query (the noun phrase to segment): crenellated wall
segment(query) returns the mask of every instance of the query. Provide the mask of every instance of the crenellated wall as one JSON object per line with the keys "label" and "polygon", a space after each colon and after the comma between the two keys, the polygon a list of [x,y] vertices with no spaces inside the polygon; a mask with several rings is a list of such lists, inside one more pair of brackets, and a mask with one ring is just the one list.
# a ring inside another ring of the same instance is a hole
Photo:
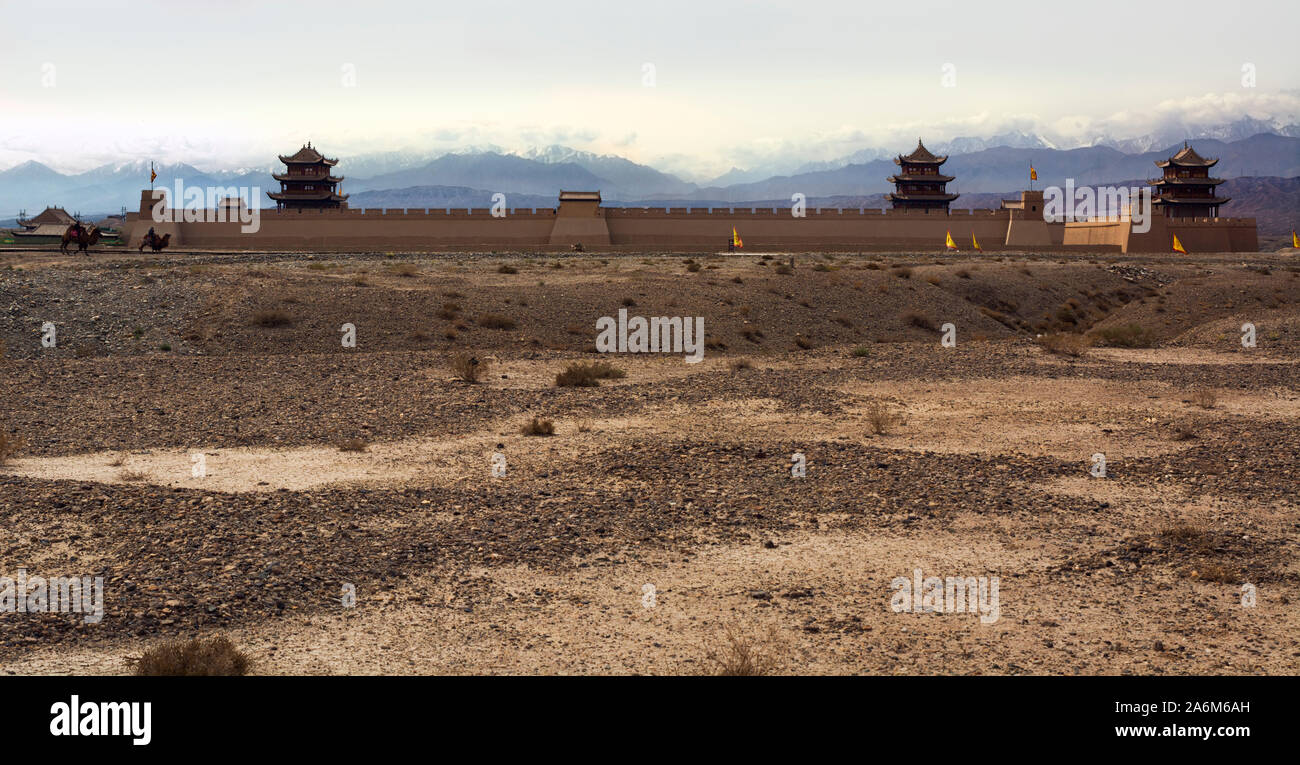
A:
{"label": "crenellated wall", "polygon": [[[172,235],[171,246],[196,249],[344,251],[355,250],[506,249],[568,249],[576,243],[588,248],[632,249],[663,248],[715,251],[726,249],[733,228],[742,236],[745,250],[943,250],[948,231],[961,251],[971,251],[973,234],[983,250],[1080,248],[1125,251],[1167,251],[1171,229],[1191,251],[1256,251],[1255,219],[1180,220],[1171,224],[1157,217],[1149,234],[1130,234],[1128,222],[1049,223],[1021,209],[929,211],[893,209],[807,209],[805,217],[794,218],[788,208],[606,208],[592,202],[563,202],[556,208],[515,209],[495,218],[488,209],[352,210],[261,211],[256,233],[242,233],[240,222],[154,222],[155,196],[144,191],[139,212],[128,215],[124,228],[131,247],[137,247],[149,228]],[[161,217],[182,216],[182,212],[159,209]],[[216,211],[198,211],[212,217]]]}

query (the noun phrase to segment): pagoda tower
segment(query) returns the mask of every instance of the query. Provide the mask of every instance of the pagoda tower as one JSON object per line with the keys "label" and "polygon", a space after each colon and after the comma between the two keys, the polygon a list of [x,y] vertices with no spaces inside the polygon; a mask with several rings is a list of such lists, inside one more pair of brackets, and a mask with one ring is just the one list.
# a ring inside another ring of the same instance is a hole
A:
{"label": "pagoda tower", "polygon": [[310,141],[292,156],[279,155],[279,160],[286,165],[286,172],[278,174],[273,174],[273,178],[281,183],[281,190],[277,192],[268,192],[268,196],[276,202],[278,209],[288,210],[345,208],[348,195],[338,193],[336,187],[343,180],[343,176],[332,176],[331,170],[339,160],[326,158],[311,146]]}
{"label": "pagoda tower", "polygon": [[1200,157],[1185,141],[1184,148],[1167,160],[1154,163],[1163,170],[1163,177],[1147,181],[1155,188],[1153,205],[1167,217],[1182,218],[1189,217],[1218,218],[1218,207],[1231,199],[1216,196],[1216,186],[1223,183],[1223,179],[1209,177],[1209,170],[1219,160]]}
{"label": "pagoda tower", "polygon": [[887,180],[895,184],[896,190],[888,196],[894,208],[948,211],[949,204],[959,196],[947,192],[946,183],[952,181],[955,177],[940,174],[940,166],[948,160],[947,156],[935,156],[925,148],[918,138],[918,146],[910,155],[896,157],[894,161],[901,168],[898,174],[890,176]]}

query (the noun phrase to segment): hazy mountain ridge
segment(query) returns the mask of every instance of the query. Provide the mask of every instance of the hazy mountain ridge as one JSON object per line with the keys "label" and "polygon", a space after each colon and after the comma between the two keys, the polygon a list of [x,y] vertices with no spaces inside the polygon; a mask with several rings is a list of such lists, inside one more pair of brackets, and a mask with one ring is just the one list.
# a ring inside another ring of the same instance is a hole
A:
{"label": "hazy mountain ridge", "polygon": [[[802,193],[811,200],[839,197],[872,199],[892,189],[886,178],[898,169],[891,159],[902,150],[863,149],[851,156],[865,160],[837,166],[833,163],[805,163],[800,171],[751,181],[698,185],[615,155],[599,155],[562,146],[550,146],[518,154],[476,149],[436,155],[402,151],[339,158],[344,192],[350,194],[353,207],[490,207],[491,193],[506,193],[509,207],[553,206],[560,189],[599,189],[607,203],[696,205],[750,203],[754,200],[774,200],[788,205],[791,194]],[[987,139],[960,139],[928,146],[935,151],[952,155],[943,170],[957,178],[950,188],[963,195],[959,208],[974,194],[1002,195],[1027,186],[1030,162],[1038,170],[1040,187],[1074,179],[1077,185],[1114,184],[1120,179],[1154,177],[1159,172],[1154,163],[1182,147],[1182,139],[1144,152],[1126,152],[1107,146],[1067,149],[1047,148],[1039,137],[1025,133],[1007,133]],[[22,209],[33,215],[49,204],[92,215],[136,209],[142,189],[148,188],[148,161],[109,164],[78,174],[61,174],[40,163],[30,161],[0,172],[0,214],[7,218]],[[1221,158],[1214,174],[1229,179],[1245,176],[1289,178],[1300,175],[1300,138],[1275,134],[1259,134],[1233,141],[1197,139],[1194,146],[1202,155]],[[280,186],[271,177],[272,167],[206,172],[187,164],[157,165],[157,186],[172,187],[178,177],[186,186],[257,186],[263,206],[271,206],[264,193]],[[960,153],[952,147],[976,147],[982,142],[1019,143],[1020,147],[996,146]],[[749,171],[734,169],[723,178],[753,177]],[[1243,119],[1229,128],[1239,130],[1259,125]],[[366,178],[358,171],[367,168],[388,170]],[[1236,198],[1224,213],[1239,215]],[[1264,206],[1270,219],[1283,211]]]}

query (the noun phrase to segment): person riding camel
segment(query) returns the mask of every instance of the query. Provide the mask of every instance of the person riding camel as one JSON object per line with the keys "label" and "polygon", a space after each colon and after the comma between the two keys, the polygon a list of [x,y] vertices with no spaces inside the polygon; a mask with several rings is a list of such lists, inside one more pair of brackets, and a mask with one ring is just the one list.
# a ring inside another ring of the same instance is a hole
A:
{"label": "person riding camel", "polygon": [[145,236],[144,241],[147,244],[151,245],[156,240],[156,236],[154,228],[155,227],[151,227],[148,232]]}

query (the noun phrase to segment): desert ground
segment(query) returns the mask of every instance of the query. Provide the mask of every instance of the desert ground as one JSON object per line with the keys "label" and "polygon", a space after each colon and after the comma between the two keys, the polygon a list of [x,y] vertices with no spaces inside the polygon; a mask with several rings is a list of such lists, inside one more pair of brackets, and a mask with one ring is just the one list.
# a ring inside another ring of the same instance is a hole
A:
{"label": "desert ground", "polygon": [[[1300,255],[925,254],[111,253],[0,252],[0,430],[10,453],[0,466],[0,575],[104,577],[104,619],[92,625],[75,614],[0,613],[0,674],[126,674],[145,648],[170,639],[223,634],[246,652],[257,674],[717,674],[747,657],[772,674],[1298,674],[1300,666]],[[703,316],[706,352],[697,365],[676,354],[596,353],[596,320],[623,310],[634,316]],[[895,578],[998,578],[997,613],[895,611]],[[592,387],[558,387],[555,376],[570,364],[596,361],[626,373]],[[452,363],[471,356],[478,381],[462,380]],[[552,422],[553,435],[524,435],[533,417]],[[342,345],[343,324],[355,326],[355,348]],[[1255,347],[1242,346],[1244,323],[1255,326]],[[42,343],[46,321],[58,332],[52,347]],[[956,346],[941,343],[950,322]]]}

